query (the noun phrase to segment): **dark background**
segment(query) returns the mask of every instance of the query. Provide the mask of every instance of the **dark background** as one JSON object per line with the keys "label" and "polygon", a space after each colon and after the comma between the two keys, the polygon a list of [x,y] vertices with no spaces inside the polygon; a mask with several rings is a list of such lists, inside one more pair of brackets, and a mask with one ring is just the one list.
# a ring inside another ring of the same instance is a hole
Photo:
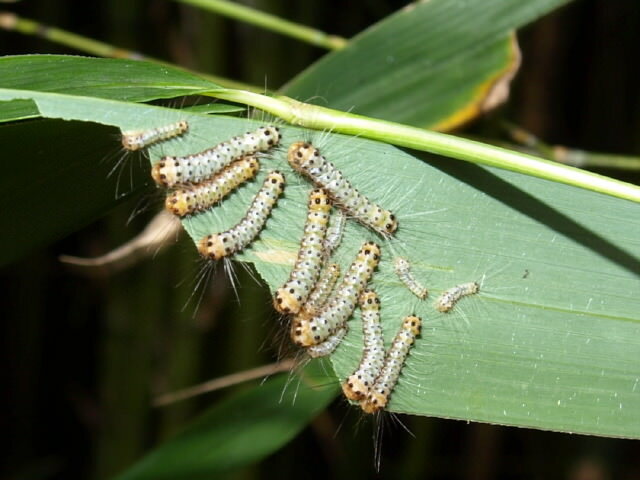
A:
{"label": "dark background", "polygon": [[[198,265],[194,246],[185,239],[158,256],[122,273],[90,279],[61,265],[56,256],[65,253],[92,257],[106,252],[138,233],[153,214],[151,210],[126,223],[138,200],[133,199],[87,228],[0,270],[3,388],[0,426],[5,442],[0,479],[48,479],[105,478],[123,469],[153,445],[175,432],[185,421],[230,392],[216,392],[163,409],[150,408],[150,396],[273,361],[277,357],[273,315],[268,308],[268,293],[238,268],[241,301],[239,305],[220,271],[212,277],[195,316],[195,299],[181,312],[193,291]],[[495,132],[495,120],[503,117],[517,123],[550,142],[591,150],[640,155],[640,3],[636,0],[579,0],[520,32],[524,60],[508,106],[469,127],[472,134]],[[158,0],[104,0],[100,2],[35,0],[0,6],[39,21],[202,71],[275,89],[324,53],[320,50],[265,31],[170,2]],[[459,478],[564,478],[573,480],[640,479],[640,442],[608,439],[417,417],[402,417],[416,438],[389,422],[383,442],[382,477]],[[338,401],[293,442],[263,462],[227,476],[245,479],[297,476],[367,478],[373,476],[372,425]],[[255,0],[252,6],[347,38],[406,4],[402,1],[360,0],[351,2]],[[0,30],[0,54],[49,53],[79,53],[38,38]],[[601,173],[636,182],[637,176],[605,170]]]}

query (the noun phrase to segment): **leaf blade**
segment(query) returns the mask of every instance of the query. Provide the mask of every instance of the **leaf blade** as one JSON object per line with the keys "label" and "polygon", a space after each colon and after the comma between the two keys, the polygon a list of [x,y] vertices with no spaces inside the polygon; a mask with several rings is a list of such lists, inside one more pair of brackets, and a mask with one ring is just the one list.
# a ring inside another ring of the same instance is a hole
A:
{"label": "leaf blade", "polygon": [[506,87],[519,64],[519,55],[512,31],[568,2],[564,0],[541,0],[526,3],[515,0],[492,0],[481,2],[449,2],[445,0],[432,0],[412,4],[379,22],[352,39],[345,48],[327,55],[293,79],[282,89],[283,93],[301,100],[307,100],[336,109],[430,129],[449,130],[461,125],[480,113],[498,98],[490,98],[497,83]]}

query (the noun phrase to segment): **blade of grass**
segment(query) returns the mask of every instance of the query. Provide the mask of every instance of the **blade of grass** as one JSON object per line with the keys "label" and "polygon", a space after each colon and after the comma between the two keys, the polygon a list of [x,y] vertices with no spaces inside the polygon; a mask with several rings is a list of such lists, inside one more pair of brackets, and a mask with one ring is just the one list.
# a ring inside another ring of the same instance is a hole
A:
{"label": "blade of grass", "polygon": [[118,47],[71,32],[56,27],[48,26],[34,20],[20,17],[10,12],[0,12],[0,28],[10,31],[14,31],[24,34],[38,36],[52,42],[70,47],[85,53],[102,57],[135,60],[143,60],[160,65],[182,70],[193,73],[214,83],[231,88],[239,88],[252,91],[261,92],[265,89],[222,77],[200,72],[192,72],[187,69],[143,54]]}
{"label": "blade of grass", "polygon": [[253,25],[300,40],[309,44],[330,50],[337,50],[345,47],[348,41],[342,37],[331,35],[316,29],[298,24],[235,2],[223,0],[174,0],[180,3],[188,4]]}

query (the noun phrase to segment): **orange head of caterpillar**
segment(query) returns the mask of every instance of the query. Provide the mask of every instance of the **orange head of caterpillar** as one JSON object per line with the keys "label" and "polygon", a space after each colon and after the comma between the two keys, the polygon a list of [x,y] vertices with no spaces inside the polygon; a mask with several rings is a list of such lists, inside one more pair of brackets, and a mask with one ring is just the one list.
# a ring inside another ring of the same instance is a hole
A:
{"label": "orange head of caterpillar", "polygon": [[391,234],[393,233],[397,230],[398,226],[398,222],[396,216],[393,214],[389,214],[385,219],[384,225],[384,229],[386,233]]}
{"label": "orange head of caterpillar", "polygon": [[415,337],[419,335],[421,330],[421,324],[422,322],[420,318],[414,315],[404,317],[402,328],[411,333]]}
{"label": "orange head of caterpillar", "polygon": [[290,333],[292,341],[299,347],[306,347],[315,345],[314,338],[315,337],[310,321],[311,316],[303,312],[292,319],[291,329]]}
{"label": "orange head of caterpillar", "polygon": [[188,214],[189,210],[189,200],[187,195],[178,195],[172,194],[167,196],[165,200],[165,208],[172,213],[177,216],[182,217]]}
{"label": "orange head of caterpillar", "polygon": [[368,414],[372,414],[384,409],[388,402],[388,394],[383,393],[376,391],[370,391],[367,397],[360,401],[360,405],[363,411]]}
{"label": "orange head of caterpillar", "polygon": [[214,234],[203,237],[198,243],[197,248],[200,255],[211,260],[218,260],[232,253],[225,245],[225,239],[223,235]]}
{"label": "orange head of caterpillar", "polygon": [[315,189],[310,193],[308,207],[310,211],[320,211],[328,214],[331,209],[331,200],[327,193],[322,189]]}
{"label": "orange head of caterpillar", "polygon": [[[167,187],[175,184],[178,178],[182,174],[178,171],[179,163],[171,157],[164,157],[162,160],[154,164],[151,170],[151,176],[157,185]],[[168,181],[170,177],[171,181]]]}
{"label": "orange head of caterpillar", "polygon": [[372,226],[380,233],[384,236],[392,234],[398,229],[398,222],[396,216],[392,213],[379,207],[374,208],[371,212],[367,212],[367,216]]}
{"label": "orange head of caterpillar", "polygon": [[302,306],[302,299],[298,294],[298,290],[292,286],[285,287],[280,287],[276,292],[273,302],[274,308],[279,312],[285,314],[294,314],[299,312]]}
{"label": "orange head of caterpillar", "polygon": [[121,141],[123,148],[129,151],[137,151],[145,147],[144,146],[140,139],[140,135],[136,135],[131,132],[126,132],[122,134]]}
{"label": "orange head of caterpillar", "polygon": [[380,301],[378,296],[375,291],[368,289],[363,291],[359,298],[359,304],[361,309],[374,310],[379,310],[380,306]]}
{"label": "orange head of caterpillar", "polygon": [[380,257],[381,252],[380,247],[376,244],[372,242],[367,242],[360,248],[359,256],[366,257],[370,260],[369,261],[373,268],[378,264]]}
{"label": "orange head of caterpillar", "polygon": [[295,142],[289,147],[287,159],[289,163],[294,170],[301,172],[322,162],[323,160],[317,148],[316,148],[311,144],[307,142]]}
{"label": "orange head of caterpillar", "polygon": [[259,135],[261,135],[264,142],[268,147],[272,147],[280,143],[281,138],[281,134],[279,128],[274,126],[266,126],[258,128]]}

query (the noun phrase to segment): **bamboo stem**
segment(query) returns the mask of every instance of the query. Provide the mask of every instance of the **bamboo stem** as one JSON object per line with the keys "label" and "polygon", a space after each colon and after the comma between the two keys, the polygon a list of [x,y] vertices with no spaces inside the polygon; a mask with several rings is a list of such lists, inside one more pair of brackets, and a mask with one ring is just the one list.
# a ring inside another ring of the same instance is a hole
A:
{"label": "bamboo stem", "polygon": [[533,156],[442,133],[431,131],[387,121],[339,111],[303,103],[285,96],[266,96],[247,91],[223,89],[209,92],[205,95],[249,105],[266,111],[294,125],[360,136],[384,142],[470,162],[504,169],[593,191],[640,203],[640,187],[628,183]]}

